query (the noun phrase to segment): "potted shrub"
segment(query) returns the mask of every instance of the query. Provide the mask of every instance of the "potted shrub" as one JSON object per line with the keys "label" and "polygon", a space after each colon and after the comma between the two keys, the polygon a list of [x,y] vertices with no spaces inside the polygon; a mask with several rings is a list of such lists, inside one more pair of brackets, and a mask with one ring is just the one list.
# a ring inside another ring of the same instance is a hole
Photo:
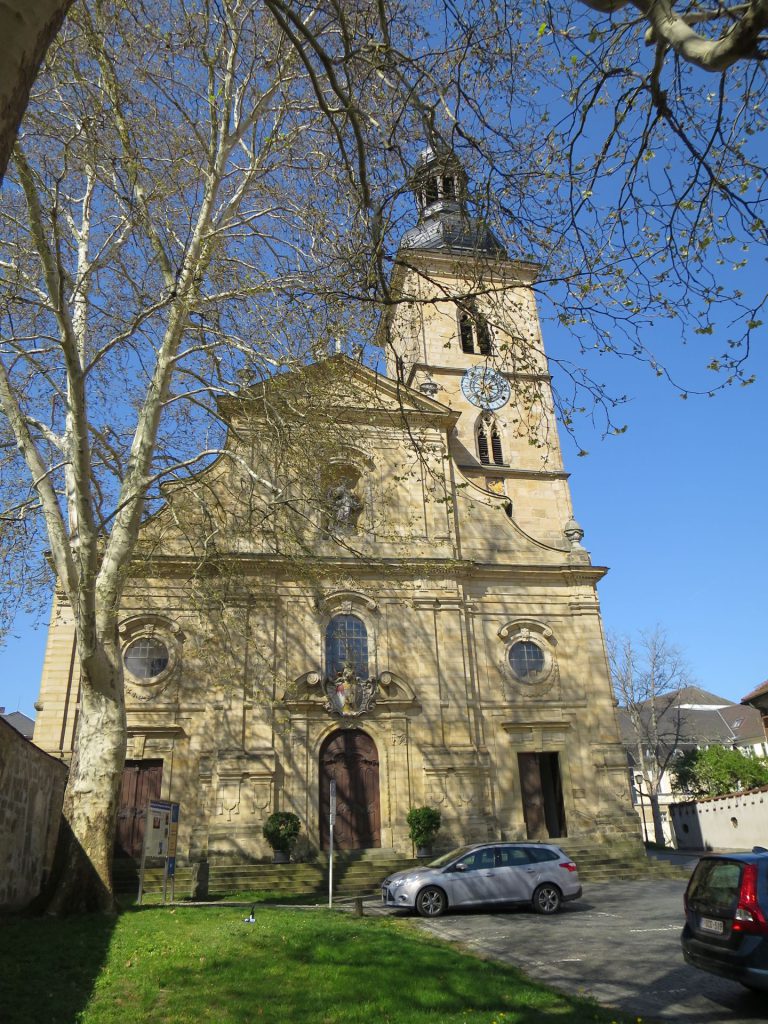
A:
{"label": "potted shrub", "polygon": [[291,852],[300,832],[301,826],[298,816],[291,812],[283,811],[275,811],[265,821],[262,832],[264,837],[274,852],[274,863],[285,863],[289,861]]}
{"label": "potted shrub", "polygon": [[406,820],[409,827],[409,833],[411,840],[416,848],[416,857],[427,857],[432,855],[432,845],[441,826],[441,814],[439,810],[429,807],[412,808],[408,813]]}

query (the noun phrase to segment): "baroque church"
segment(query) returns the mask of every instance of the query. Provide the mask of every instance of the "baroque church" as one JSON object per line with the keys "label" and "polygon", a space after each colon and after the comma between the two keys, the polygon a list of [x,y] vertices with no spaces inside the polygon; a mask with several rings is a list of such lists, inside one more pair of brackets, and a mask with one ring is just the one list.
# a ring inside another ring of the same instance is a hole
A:
{"label": "baroque church", "polygon": [[[273,810],[295,811],[312,847],[328,849],[330,780],[336,781],[335,848],[380,848],[411,856],[406,817],[411,807],[430,805],[442,812],[441,846],[474,841],[589,837],[594,841],[638,836],[609,678],[596,585],[607,570],[592,564],[574,515],[559,444],[534,292],[536,265],[509,257],[486,224],[466,213],[464,174],[455,160],[425,151],[414,179],[420,217],[401,241],[391,288],[397,300],[379,326],[387,375],[340,354],[274,377],[219,403],[228,432],[224,452],[189,483],[165,488],[163,507],[146,520],[123,598],[121,632],[126,679],[128,745],[116,844],[126,855],[139,855],[147,800],[160,798],[180,803],[178,860],[268,858],[262,825]],[[55,596],[34,738],[43,749],[66,760],[71,756],[79,708],[73,621],[66,605]]]}

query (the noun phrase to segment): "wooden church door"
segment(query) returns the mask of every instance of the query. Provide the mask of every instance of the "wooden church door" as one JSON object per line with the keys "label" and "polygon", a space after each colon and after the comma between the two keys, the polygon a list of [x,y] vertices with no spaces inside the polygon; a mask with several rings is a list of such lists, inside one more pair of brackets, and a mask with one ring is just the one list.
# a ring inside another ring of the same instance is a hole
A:
{"label": "wooden church door", "polygon": [[336,817],[334,831],[334,847],[343,850],[351,850],[381,847],[379,787],[379,763],[376,745],[370,736],[359,730],[342,730],[334,733],[325,740],[320,755],[320,826],[321,848],[327,851],[329,843],[330,779],[336,779]]}
{"label": "wooden church door", "polygon": [[144,836],[147,806],[150,800],[160,799],[162,779],[162,760],[149,760],[145,761],[126,761],[122,777],[118,809],[115,848],[116,855],[137,859],[141,857]]}

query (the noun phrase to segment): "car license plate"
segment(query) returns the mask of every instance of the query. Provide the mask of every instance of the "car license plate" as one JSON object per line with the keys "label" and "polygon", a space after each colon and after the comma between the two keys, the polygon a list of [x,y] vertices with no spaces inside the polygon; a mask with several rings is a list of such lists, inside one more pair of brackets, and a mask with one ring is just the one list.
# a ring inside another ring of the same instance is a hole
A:
{"label": "car license plate", "polygon": [[723,934],[724,930],[724,924],[722,920],[706,918],[705,916],[700,919],[700,928],[703,930],[718,934]]}

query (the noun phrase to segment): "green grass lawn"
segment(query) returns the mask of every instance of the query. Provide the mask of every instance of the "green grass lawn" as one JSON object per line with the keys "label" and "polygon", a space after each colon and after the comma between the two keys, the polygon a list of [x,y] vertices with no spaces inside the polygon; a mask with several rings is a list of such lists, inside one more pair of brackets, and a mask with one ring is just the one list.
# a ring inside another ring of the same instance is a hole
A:
{"label": "green grass lawn", "polygon": [[253,926],[242,922],[248,911],[223,905],[213,908],[156,908],[128,911],[115,920],[95,917],[60,920],[7,918],[0,921],[0,1016],[5,1024],[196,1024],[388,1024],[579,1024],[630,1020],[598,1009],[593,1003],[562,996],[524,978],[517,970],[463,954],[416,931],[411,921],[374,916],[359,918],[325,909],[310,910],[257,907]]}

